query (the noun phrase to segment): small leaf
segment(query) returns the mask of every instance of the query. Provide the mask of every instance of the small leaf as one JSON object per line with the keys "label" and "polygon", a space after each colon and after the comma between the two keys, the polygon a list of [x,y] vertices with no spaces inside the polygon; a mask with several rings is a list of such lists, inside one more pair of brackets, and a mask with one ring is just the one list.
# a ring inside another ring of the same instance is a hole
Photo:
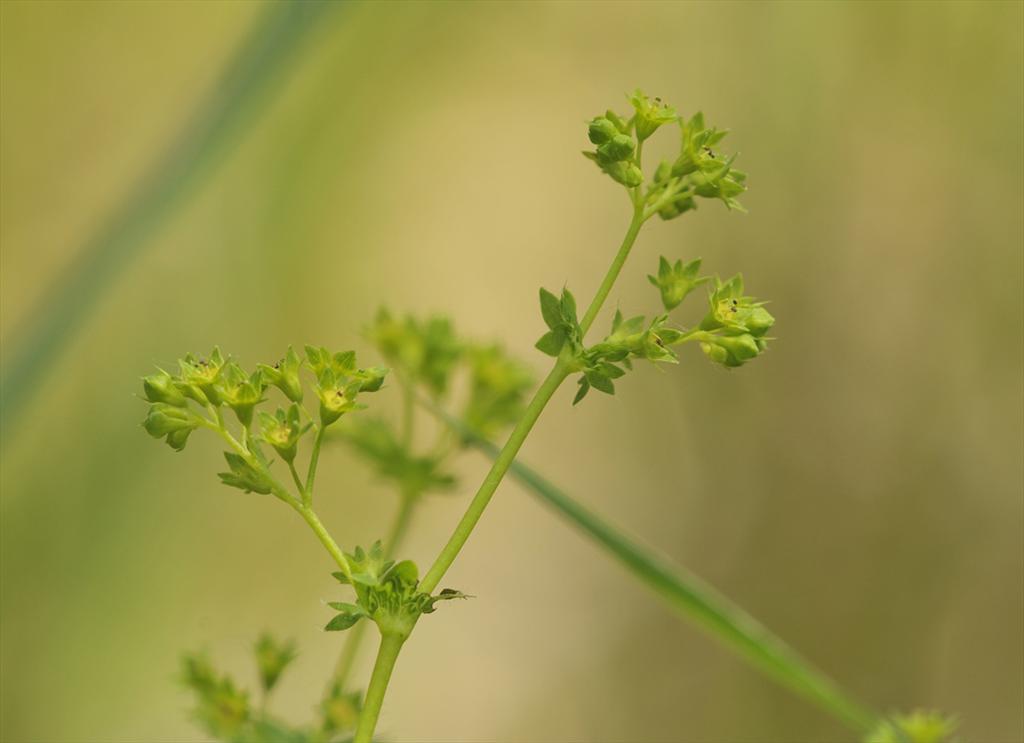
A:
{"label": "small leaf", "polygon": [[575,406],[577,404],[586,396],[590,388],[590,384],[585,377],[582,377],[579,382],[579,388],[572,404]]}
{"label": "small leaf", "polygon": [[365,615],[361,612],[359,613],[341,613],[332,618],[325,627],[325,631],[343,631],[348,629],[355,625]]}
{"label": "small leaf", "polygon": [[561,351],[565,341],[565,336],[563,332],[552,330],[547,333],[540,338],[534,346],[544,354],[554,357],[557,357]]}
{"label": "small leaf", "polygon": [[554,294],[543,288],[539,291],[542,316],[546,325],[553,330],[557,329],[560,325],[562,320],[561,310],[559,301]]}
{"label": "small leaf", "polygon": [[595,371],[586,373],[586,380],[597,390],[610,395],[614,395],[614,385],[610,379]]}

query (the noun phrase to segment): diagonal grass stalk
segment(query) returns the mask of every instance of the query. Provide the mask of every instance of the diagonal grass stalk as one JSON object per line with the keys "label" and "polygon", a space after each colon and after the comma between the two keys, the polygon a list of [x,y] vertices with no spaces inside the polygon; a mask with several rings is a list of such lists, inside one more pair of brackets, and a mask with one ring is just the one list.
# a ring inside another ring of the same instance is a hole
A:
{"label": "diagonal grass stalk", "polygon": [[[862,733],[871,729],[881,720],[878,716],[853,699],[832,680],[815,668],[786,643],[740,607],[697,576],[672,563],[581,504],[529,466],[519,461],[513,461],[508,472],[533,494],[585,535],[601,546],[635,577],[656,592],[679,616],[700,626],[731,650],[778,682],[817,706],[851,728]],[[494,461],[499,455],[498,447],[430,402],[421,399],[421,404],[473,446]]]}
{"label": "diagonal grass stalk", "polygon": [[16,329],[4,361],[0,391],[1,424],[6,432],[18,421],[32,395],[40,389],[40,374],[53,367],[55,361],[132,259],[146,247],[148,241],[227,156],[282,85],[287,72],[312,38],[312,31],[340,3],[322,2],[270,3],[255,27],[225,68],[223,74],[174,139],[102,229],[83,246],[76,259],[25,315],[27,319]]}

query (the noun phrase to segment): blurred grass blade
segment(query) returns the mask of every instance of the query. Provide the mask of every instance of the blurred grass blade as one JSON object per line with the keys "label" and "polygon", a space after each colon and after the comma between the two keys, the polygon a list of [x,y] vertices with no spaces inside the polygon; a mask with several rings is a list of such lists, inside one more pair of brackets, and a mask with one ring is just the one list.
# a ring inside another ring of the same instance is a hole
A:
{"label": "blurred grass blade", "polygon": [[[515,460],[509,471],[537,497],[607,550],[635,576],[655,591],[681,616],[703,627],[739,655],[752,663],[777,681],[820,707],[857,731],[866,732],[877,723],[878,717],[847,696],[833,681],[812,666],[794,650],[741,608],[695,575],[676,565],[626,535],[618,528],[586,508],[525,464]],[[426,402],[428,408],[468,442],[493,460],[500,448],[470,430],[466,425]]]}
{"label": "blurred grass blade", "polygon": [[4,431],[14,424],[41,383],[41,377],[51,369],[64,346],[72,340],[94,308],[128,264],[160,226],[241,139],[241,135],[281,84],[289,66],[300,54],[318,21],[341,3],[321,2],[282,2],[269,4],[250,34],[227,65],[221,77],[198,106],[173,141],[105,225],[80,251],[65,272],[50,286],[14,333],[14,342],[4,344],[13,351],[5,356],[0,395]]}

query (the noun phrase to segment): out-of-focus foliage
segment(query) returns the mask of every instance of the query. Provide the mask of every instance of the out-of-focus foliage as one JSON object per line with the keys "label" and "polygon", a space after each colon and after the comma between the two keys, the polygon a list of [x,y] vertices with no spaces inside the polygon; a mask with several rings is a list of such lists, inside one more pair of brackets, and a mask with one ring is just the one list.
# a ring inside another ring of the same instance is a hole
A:
{"label": "out-of-focus foliage", "polygon": [[[1024,739],[1022,663],[1021,471],[1022,77],[1022,7],[1016,3],[367,4],[322,26],[274,105],[242,132],[231,156],[105,296],[4,448],[1,476],[2,738],[32,741],[201,737],[182,713],[190,699],[169,679],[180,648],[206,646],[225,668],[251,670],[251,640],[266,626],[289,628],[302,650],[274,691],[282,718],[303,721],[336,656],[339,634],[320,632],[336,588],[321,550],[267,498],[247,503],[209,481],[223,461],[208,437],[190,436],[186,454],[164,456],[138,433],[139,401],[124,393],[152,363],[173,371],[169,349],[208,348],[229,338],[240,358],[261,359],[303,338],[353,348],[377,304],[449,315],[470,338],[497,338],[523,359],[538,335],[535,287],[572,285],[581,297],[596,287],[628,204],[564,143],[580,139],[580,111],[600,111],[610,95],[638,83],[691,118],[697,106],[734,128],[727,141],[752,174],[742,198],[749,220],[709,207],[692,224],[652,225],[639,242],[618,302],[626,319],[651,306],[652,287],[643,279],[659,256],[700,256],[725,278],[742,268],[785,331],[751,374],[729,373],[689,353],[678,366],[636,369],[636,382],[572,409],[568,389],[539,424],[523,455],[552,478],[713,582],[874,706],[889,710],[920,702],[957,712],[964,740]],[[418,644],[396,677],[381,729],[392,738],[618,739],[641,711],[647,738],[757,741],[838,739],[840,729],[709,645],[509,485],[501,490],[452,582],[481,597],[428,626],[433,641]],[[0,249],[0,330],[4,341],[85,238],[115,210],[210,85],[261,9],[256,3],[49,3],[0,3]],[[391,515],[390,484],[369,478],[353,454],[320,473],[324,519],[349,543]],[[572,630],[546,636],[503,603],[535,595]],[[423,535],[452,522],[465,504],[455,497],[424,506]],[[652,162],[675,157],[661,129],[644,144]],[[414,532],[408,554],[427,560],[437,545]],[[442,665],[452,683],[444,693],[423,693]],[[469,482],[479,474],[468,461],[452,473]]]}

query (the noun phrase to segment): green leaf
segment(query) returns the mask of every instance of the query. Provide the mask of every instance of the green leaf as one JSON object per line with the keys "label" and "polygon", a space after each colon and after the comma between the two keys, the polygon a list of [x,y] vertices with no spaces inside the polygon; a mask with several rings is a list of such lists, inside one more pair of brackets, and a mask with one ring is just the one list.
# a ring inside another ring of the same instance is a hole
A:
{"label": "green leaf", "polygon": [[614,395],[614,386],[611,380],[601,374],[600,372],[595,371],[586,373],[586,381],[597,390],[606,394]]}
{"label": "green leaf", "polygon": [[540,338],[535,345],[536,348],[548,356],[557,357],[564,345],[565,341],[565,335],[560,331],[549,331]]}
{"label": "green leaf", "polygon": [[555,330],[561,326],[562,320],[561,304],[556,296],[542,287],[539,292],[541,310],[543,319],[545,323],[550,329]]}
{"label": "green leaf", "polygon": [[583,400],[589,391],[590,387],[590,384],[586,377],[581,377],[578,382],[579,388],[574,398],[572,403],[574,406]]}
{"label": "green leaf", "polygon": [[357,613],[341,613],[332,618],[325,626],[325,631],[343,631],[352,627],[366,615],[361,610]]}
{"label": "green leaf", "polygon": [[221,480],[226,485],[238,488],[246,492],[254,492],[262,494],[269,494],[272,490],[271,482],[259,471],[250,465],[247,461],[237,454],[232,452],[223,452],[231,471],[226,473],[217,473]]}

